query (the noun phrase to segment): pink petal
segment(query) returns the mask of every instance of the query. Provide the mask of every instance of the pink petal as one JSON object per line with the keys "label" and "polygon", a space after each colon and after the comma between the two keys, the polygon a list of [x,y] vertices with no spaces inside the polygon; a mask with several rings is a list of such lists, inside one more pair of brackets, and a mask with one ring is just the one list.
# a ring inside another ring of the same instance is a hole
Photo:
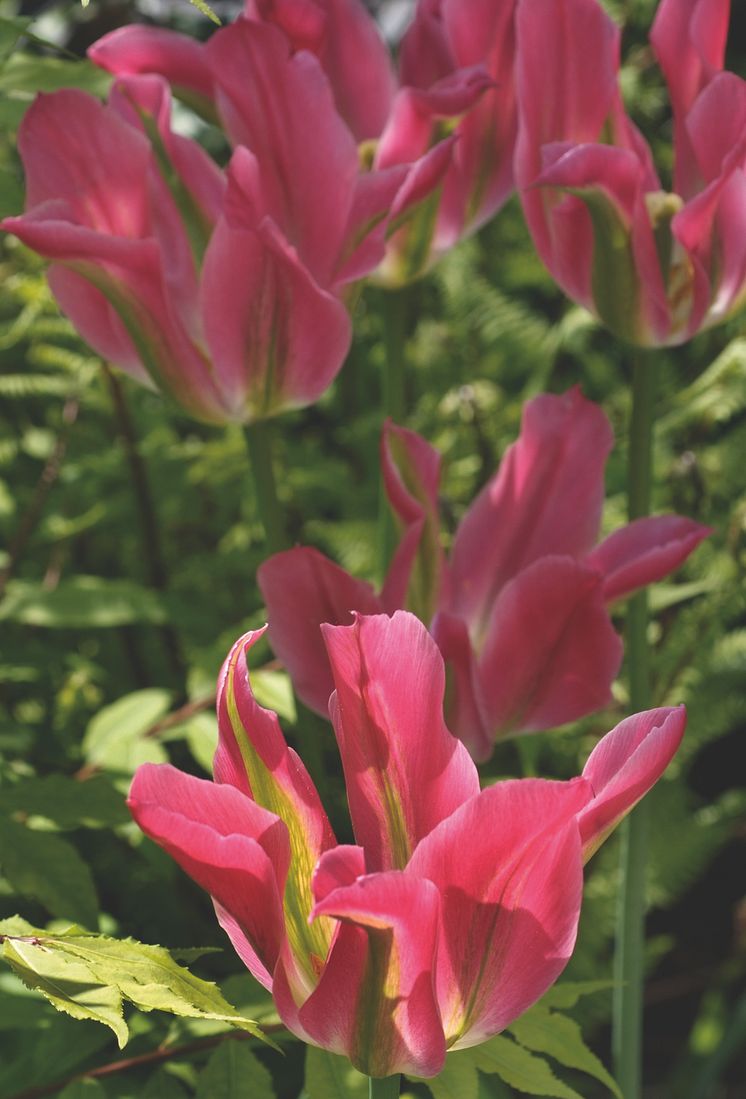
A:
{"label": "pink petal", "polygon": [[269,218],[252,229],[237,228],[223,218],[217,225],[204,258],[201,287],[201,307],[206,339],[222,391],[235,419],[249,422],[312,403],[329,387],[345,360],[351,339],[351,323],[346,309],[339,299],[322,289]]}
{"label": "pink petal", "polygon": [[300,1022],[313,1041],[325,1047],[338,1046],[361,1072],[377,1077],[402,1072],[428,1077],[439,1073],[444,1064],[446,1048],[435,992],[434,974],[441,896],[433,883],[394,871],[361,877],[330,892],[316,907],[314,912],[345,921],[319,984],[299,1012]]}
{"label": "pink petal", "polygon": [[590,799],[589,785],[581,779],[568,783],[527,780],[503,782],[486,789],[443,822],[420,843],[404,873],[433,882],[440,889],[443,905],[437,981],[438,997],[449,1049],[475,1045],[502,1030],[542,995],[564,969],[574,944],[581,901],[582,869],[579,834],[575,816]]}
{"label": "pink petal", "polygon": [[290,56],[288,42],[276,27],[243,18],[214,34],[206,48],[216,85],[219,111],[234,144],[246,145],[258,161],[268,212],[298,253],[319,284],[329,286],[342,251],[358,172],[358,152],[353,137],[337,113],[328,81],[317,59],[305,51]]}
{"label": "pink petal", "polygon": [[275,652],[291,676],[295,691],[305,704],[324,717],[328,716],[329,697],[335,688],[331,668],[319,628],[322,623],[345,625],[351,622],[353,613],[374,614],[382,610],[381,602],[369,584],[354,578],[314,548],[298,547],[269,557],[258,569],[257,580],[268,612],[270,641]]}
{"label": "pink petal", "polygon": [[432,618],[440,595],[445,565],[440,539],[438,504],[441,459],[438,451],[413,431],[400,427],[386,420],[381,439],[381,461],[384,483],[389,503],[398,521],[401,539],[388,573],[381,596],[384,608],[389,612],[404,607],[412,611],[427,625]]}
{"label": "pink petal", "polygon": [[488,633],[478,659],[479,676],[485,712],[494,736],[545,729],[576,719],[610,704],[612,683],[622,661],[622,645],[611,624],[605,608],[601,575],[568,558],[555,556],[540,559],[529,566],[504,588],[494,604]]}
{"label": "pink petal", "polygon": [[674,129],[676,157],[675,190],[687,198],[697,186],[697,170],[687,132],[686,115],[699,94],[723,67],[731,0],[661,0],[654,21],[650,37],[656,56],[668,83],[674,114]]}
{"label": "pink petal", "polygon": [[707,184],[719,178],[724,171],[746,165],[746,81],[732,73],[722,73],[715,77],[697,99],[685,120],[686,130],[704,180]]}
{"label": "pink petal", "polygon": [[519,0],[516,18],[517,45],[516,89],[519,118],[519,128],[515,161],[516,183],[521,190],[525,215],[539,254],[553,272],[553,250],[551,239],[551,198],[543,192],[530,189],[542,169],[541,149],[551,142],[587,143],[598,141],[604,125],[618,101],[617,75],[619,68],[619,30],[595,0]]}
{"label": "pink petal", "polygon": [[322,626],[322,631],[331,661],[336,689],[330,708],[344,768],[351,815],[356,841],[365,849],[368,868],[373,871],[403,867],[420,838],[478,790],[478,774],[463,745],[449,734],[442,720],[444,677],[442,660],[433,641],[423,625],[411,614],[399,611],[391,618],[382,615],[358,618],[351,627]]}
{"label": "pink petal", "polygon": [[50,95],[39,95],[26,113],[19,129],[18,146],[26,174],[26,209],[30,210],[50,200],[66,202],[70,220],[107,234],[132,240],[151,234],[148,181],[152,153],[144,136],[91,96],[76,90],[64,90]]}
{"label": "pink petal", "polygon": [[492,729],[486,716],[476,656],[470,640],[466,623],[461,619],[446,612],[439,612],[432,621],[431,632],[438,646],[446,666],[446,691],[445,712],[447,725],[450,731],[464,743],[473,759],[480,763],[490,757],[493,747]]}
{"label": "pink petal", "polygon": [[226,913],[236,948],[253,975],[267,988],[272,988],[272,974],[283,947],[285,932],[282,898],[290,857],[287,828],[275,815],[263,809],[231,786],[221,786],[185,774],[170,766],[145,764],[137,770],[128,798],[128,806],[141,829],[167,851],[192,878],[209,893]]}
{"label": "pink petal", "polygon": [[682,705],[675,708],[650,710],[627,718],[603,738],[592,752],[583,770],[583,776],[592,787],[594,797],[578,817],[583,845],[584,857],[587,861],[616,825],[657,781],[677,751],[685,730],[686,712]]}
{"label": "pink petal", "polygon": [[224,664],[218,681],[218,707],[219,741],[214,760],[215,782],[232,785],[285,822],[290,838],[291,860],[285,894],[285,907],[289,936],[298,965],[305,966],[307,980],[315,980],[315,958],[325,959],[332,929],[321,920],[310,928],[306,920],[312,908],[311,873],[322,853],[335,844],[334,836],[310,776],[296,753],[286,745],[276,714],[258,705],[251,690],[246,654],[262,634],[262,630],[249,633],[236,642]]}
{"label": "pink petal", "polygon": [[203,45],[188,36],[170,30],[133,24],[116,30],[102,37],[88,49],[88,56],[95,64],[116,75],[124,76],[153,73],[163,76],[172,86],[176,94],[197,106],[210,107],[213,97],[212,78],[207,64]]}
{"label": "pink petal", "polygon": [[260,13],[263,18],[277,23],[289,37],[295,49],[308,49],[317,55],[333,89],[336,107],[359,143],[379,136],[386,122],[395,88],[395,78],[389,53],[375,22],[360,0],[322,0],[311,3],[306,0],[250,0],[246,11]]}
{"label": "pink petal", "polygon": [[506,451],[497,473],[472,504],[456,532],[451,559],[452,596],[446,608],[468,621],[473,637],[483,633],[499,590],[514,576],[538,558],[551,554],[583,555],[593,546],[597,535],[604,495],[603,470],[613,439],[609,422],[600,407],[585,399],[577,387],[561,396],[541,395],[525,405],[519,440]]}
{"label": "pink petal", "polygon": [[681,565],[702,540],[712,533],[711,529],[684,517],[669,515],[639,519],[614,532],[602,542],[584,559],[584,563],[604,575],[603,595],[607,602],[613,602],[650,583],[662,579]]}

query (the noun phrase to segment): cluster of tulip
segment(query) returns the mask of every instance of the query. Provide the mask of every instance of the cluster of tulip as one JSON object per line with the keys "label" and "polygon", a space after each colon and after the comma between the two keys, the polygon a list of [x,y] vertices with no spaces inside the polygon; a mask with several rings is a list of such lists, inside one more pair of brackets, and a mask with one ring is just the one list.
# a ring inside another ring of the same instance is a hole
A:
{"label": "cluster of tulip", "polygon": [[[746,297],[746,82],[722,70],[730,0],[661,0],[650,40],[672,94],[675,149],[674,192],[662,191],[648,147],[624,111],[618,83],[619,30],[595,0],[420,0],[399,52],[398,74],[361,0],[246,0],[244,15],[203,44],[171,31],[131,25],[98,41],[89,56],[115,76],[106,105],[77,90],[40,96],[25,117],[18,141],[27,176],[27,212],[3,225],[51,262],[49,281],[61,308],[96,352],[206,422],[254,422],[315,401],[333,381],[349,350],[354,289],[365,277],[395,287],[420,275],[447,249],[488,220],[517,188],[537,251],[560,286],[622,338],[641,345],[675,345],[733,312]],[[555,727],[607,705],[623,652],[607,606],[677,568],[709,531],[692,520],[671,515],[636,520],[598,543],[610,427],[603,411],[575,391],[536,397],[525,409],[521,436],[463,518],[447,560],[438,535],[439,455],[422,437],[389,421],[383,426],[381,461],[386,493],[402,535],[380,594],[310,547],[271,556],[258,571],[273,646],[304,702],[333,722],[344,768],[356,846],[338,845],[310,777],[284,739],[275,716],[254,701],[245,660],[257,633],[237,641],[220,675],[214,784],[163,766],[140,768],[129,796],[134,818],[213,898],[219,920],[251,973],[273,993],[282,1020],[301,1039],[345,1055],[370,1077],[438,1074],[448,1050],[480,1043],[515,1019],[556,979],[574,948],[584,862],[664,771],[684,732],[682,709],[648,711],[625,720],[597,745],[580,777],[566,783],[524,778],[480,789],[474,760],[488,759],[496,738]],[[224,168],[171,126],[171,93],[221,130],[230,153]]]}

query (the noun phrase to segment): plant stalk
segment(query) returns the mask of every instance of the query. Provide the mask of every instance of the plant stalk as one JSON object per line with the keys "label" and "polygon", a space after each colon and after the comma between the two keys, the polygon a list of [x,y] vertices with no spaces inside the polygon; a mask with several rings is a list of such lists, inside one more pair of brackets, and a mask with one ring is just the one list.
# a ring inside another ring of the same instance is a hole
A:
{"label": "plant stalk", "polygon": [[[643,799],[621,826],[621,877],[617,916],[612,1041],[616,1079],[626,1099],[640,1099],[642,1088],[645,888],[649,807]],[[628,516],[632,520],[649,515],[651,502],[652,452],[656,364],[652,357],[638,355],[633,365],[632,398],[628,461]],[[633,713],[651,708],[651,698],[647,592],[643,590],[630,599],[627,610],[626,645],[630,708]]]}
{"label": "plant stalk", "polygon": [[272,451],[272,424],[266,420],[256,422],[245,427],[244,431],[255,489],[258,514],[264,528],[267,548],[271,555],[288,548],[289,542],[285,529],[283,515],[277,492]]}
{"label": "plant stalk", "polygon": [[385,1078],[369,1078],[369,1099],[398,1099],[400,1092],[400,1075],[396,1074]]}
{"label": "plant stalk", "polygon": [[[399,425],[404,418],[406,401],[405,392],[406,343],[408,334],[410,297],[408,289],[404,288],[397,291],[381,290],[379,299],[383,316],[385,358],[381,386],[381,400],[382,420],[390,418]],[[381,472],[379,487],[379,509],[378,538],[381,581],[384,579],[396,545],[396,529],[389,505]]]}

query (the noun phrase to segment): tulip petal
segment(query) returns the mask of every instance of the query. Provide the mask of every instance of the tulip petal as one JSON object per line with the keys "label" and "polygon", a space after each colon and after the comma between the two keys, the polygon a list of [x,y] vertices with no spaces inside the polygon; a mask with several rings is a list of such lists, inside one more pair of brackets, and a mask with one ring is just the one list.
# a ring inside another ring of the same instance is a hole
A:
{"label": "tulip petal", "polygon": [[431,631],[445,663],[446,676],[445,715],[448,729],[465,744],[472,758],[478,762],[488,759],[493,749],[492,729],[485,715],[485,707],[482,695],[477,661],[466,624],[463,620],[446,612],[439,612],[432,621]]}
{"label": "tulip petal", "polygon": [[219,111],[234,144],[247,146],[259,163],[268,212],[320,285],[329,286],[343,248],[358,172],[358,154],[354,139],[336,111],[329,84],[316,57],[304,51],[290,55],[289,44],[280,30],[272,25],[242,18],[213,35],[206,48],[216,86]]}
{"label": "tulip petal", "polygon": [[[554,272],[554,255],[551,237],[551,198],[544,192],[530,189],[542,169],[541,148],[552,142],[588,143],[597,141],[618,99],[617,76],[619,68],[619,30],[596,0],[524,0],[517,5],[516,23],[517,43],[516,91],[519,108],[519,127],[515,162],[516,182],[521,190],[525,215],[538,252],[550,270]],[[546,87],[552,89],[551,97],[545,94]]]}
{"label": "tulip petal", "polygon": [[441,592],[445,563],[440,541],[438,506],[441,458],[439,452],[413,431],[400,427],[387,420],[381,436],[381,463],[384,483],[389,502],[400,527],[400,543],[393,558],[381,595],[383,606],[389,612],[405,607],[417,615],[426,625],[431,621]]}
{"label": "tulip petal", "polygon": [[221,389],[235,419],[248,423],[314,402],[327,389],[342,366],[351,342],[351,322],[342,301],[321,288],[274,224],[267,218],[254,228],[237,227],[224,218],[218,222],[205,254],[201,286],[201,304],[206,339]]}
{"label": "tulip petal", "polygon": [[561,396],[541,395],[525,405],[520,437],[507,451],[497,473],[472,504],[456,532],[451,558],[451,598],[446,609],[466,619],[473,637],[483,634],[497,594],[507,581],[538,558],[551,554],[581,555],[591,549],[597,536],[603,502],[603,469],[613,441],[610,424],[599,406],[587,401],[577,387]]}
{"label": "tulip petal", "polygon": [[730,11],[730,0],[660,0],[650,35],[655,54],[667,81],[674,114],[675,188],[679,194],[689,197],[697,184],[697,168],[687,130],[686,116],[699,94],[723,67]]}
{"label": "tulip petal", "polygon": [[602,576],[567,557],[546,557],[535,562],[504,587],[494,604],[488,633],[479,657],[479,675],[485,710],[495,736],[535,731],[560,725],[606,706],[611,700],[610,687],[622,661],[622,645],[612,626],[604,605]]}
{"label": "tulip petal", "polygon": [[442,895],[442,934],[438,958],[437,990],[447,1042],[451,1049],[478,1044],[503,1029],[542,995],[564,968],[574,945],[582,891],[582,864],[576,815],[590,799],[589,785],[582,779],[566,783],[518,779],[494,785],[470,800],[421,841],[404,873],[435,883]]}
{"label": "tulip petal", "polygon": [[270,641],[275,652],[290,674],[295,691],[305,704],[324,717],[328,716],[329,697],[335,688],[328,657],[319,628],[322,623],[349,625],[354,611],[364,614],[376,614],[382,610],[381,602],[369,584],[354,578],[314,548],[298,547],[269,557],[258,569],[257,580],[268,612]]}
{"label": "tulip petal", "polygon": [[87,51],[89,59],[107,71],[116,75],[125,76],[154,73],[164,77],[173,88],[175,94],[203,113],[212,114],[213,89],[212,78],[202,45],[191,37],[170,30],[133,24],[113,31],[96,41]]}
{"label": "tulip petal", "polygon": [[288,939],[297,965],[304,967],[308,981],[315,982],[316,966],[326,957],[331,934],[329,922],[317,921],[310,928],[307,921],[312,907],[311,874],[322,853],[335,844],[334,836],[312,781],[303,763],[285,741],[276,714],[259,706],[251,690],[246,653],[263,634],[263,630],[249,633],[236,642],[224,664],[218,683],[218,707],[219,741],[214,760],[215,782],[232,785],[285,822],[289,835],[291,860],[284,900]]}
{"label": "tulip petal", "polygon": [[439,1073],[444,1064],[446,1048],[435,992],[434,970],[438,940],[440,897],[434,884],[394,871],[362,877],[329,893],[316,905],[315,913],[345,921],[332,950],[318,987],[299,1011],[299,1021],[313,1041],[327,1048],[344,1036],[344,1051],[358,1070],[376,1078],[402,1072],[428,1077]]}
{"label": "tulip petal", "polygon": [[127,803],[139,827],[169,853],[188,874],[229,914],[229,933],[243,961],[263,986],[272,989],[272,974],[283,947],[284,933],[282,898],[290,857],[287,829],[278,817],[255,804],[237,789],[187,775],[168,765],[145,764],[136,771]]}
{"label": "tulip petal", "polygon": [[684,705],[673,708],[660,708],[634,715],[623,721],[602,739],[591,754],[583,770],[583,776],[593,788],[593,798],[578,817],[585,861],[590,858],[616,825],[648,791],[665,770],[679,746],[685,730],[686,714]]}
{"label": "tulip petal", "polygon": [[687,518],[673,515],[638,519],[614,532],[585,557],[584,563],[604,575],[603,594],[607,602],[613,602],[652,582],[662,579],[681,565],[711,530]]}
{"label": "tulip petal", "polygon": [[444,675],[442,659],[424,626],[411,614],[398,612],[392,616],[359,617],[351,627],[321,626],[337,687],[330,708],[343,763],[351,815],[356,841],[365,848],[368,868],[372,871],[402,868],[420,839],[478,790],[478,775],[465,747],[449,733],[442,719]]}

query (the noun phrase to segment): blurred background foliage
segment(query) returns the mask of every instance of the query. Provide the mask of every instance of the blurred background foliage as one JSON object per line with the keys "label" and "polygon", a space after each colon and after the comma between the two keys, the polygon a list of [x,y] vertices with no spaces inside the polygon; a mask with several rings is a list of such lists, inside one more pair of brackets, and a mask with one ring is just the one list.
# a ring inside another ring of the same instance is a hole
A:
{"label": "blurred background foliage", "polygon": [[[122,796],[138,762],[167,759],[201,774],[208,768],[217,728],[211,710],[218,666],[235,636],[265,619],[254,577],[264,551],[241,430],[204,428],[101,363],[82,345],[47,293],[41,261],[8,238],[0,265],[0,919],[17,912],[36,925],[74,920],[94,929],[173,947],[217,947],[196,965],[240,1007],[271,1019],[271,1004],[240,967],[215,924],[209,900],[129,822]],[[746,823],[742,741],[746,733],[746,334],[738,318],[682,348],[664,352],[656,434],[656,510],[679,510],[713,526],[714,534],[676,578],[653,592],[656,704],[686,702],[690,717],[684,748],[653,795],[645,1091],[651,1099],[742,1099],[746,1092]],[[534,255],[515,199],[480,235],[457,248],[426,279],[403,293],[408,422],[443,453],[442,515],[446,537],[518,432],[522,404],[530,395],[577,384],[607,409],[618,441],[607,469],[607,529],[623,521],[630,353],[560,295]],[[134,1013],[127,1069],[67,1084],[76,1074],[121,1060],[108,1030],[58,1014],[5,970],[0,973],[0,1099],[56,1095],[69,1099],[295,1098],[303,1085],[302,1048],[293,1043],[285,1057],[250,1042],[220,1042],[221,1025]],[[282,495],[294,540],[318,546],[356,574],[377,581],[378,446],[381,366],[392,302],[385,292],[369,288],[357,307],[354,348],[335,387],[317,406],[282,419],[277,436]],[[15,129],[36,91],[74,84],[103,95],[108,79],[75,56],[103,32],[133,19],[166,24],[206,37],[212,25],[185,0],[0,1],[0,214],[21,210],[24,182],[14,148]],[[664,171],[670,167],[670,123],[664,90],[646,41],[655,0],[608,0],[608,9],[625,24],[624,92]],[[273,706],[318,779],[340,837],[349,832],[332,735],[323,721],[296,709],[288,683],[266,646],[259,655],[254,685],[263,704]],[[485,772],[486,779],[528,773],[573,775],[598,737],[626,712],[622,679],[615,709],[570,728],[501,745]],[[566,976],[574,980],[610,978],[617,849],[611,841],[590,866],[579,946]],[[571,1011],[601,1058],[608,1064],[608,993],[582,998]],[[728,66],[743,73],[746,65],[746,8],[735,4]],[[386,28],[395,34],[407,15],[407,3],[378,4]],[[611,1094],[600,1082],[562,1070],[587,1099]],[[311,1064],[306,1089],[310,1099],[326,1099],[323,1067]],[[479,1077],[482,1097],[514,1094],[492,1076]],[[241,5],[213,0],[212,9],[225,20]],[[25,19],[52,50],[22,33]]]}

